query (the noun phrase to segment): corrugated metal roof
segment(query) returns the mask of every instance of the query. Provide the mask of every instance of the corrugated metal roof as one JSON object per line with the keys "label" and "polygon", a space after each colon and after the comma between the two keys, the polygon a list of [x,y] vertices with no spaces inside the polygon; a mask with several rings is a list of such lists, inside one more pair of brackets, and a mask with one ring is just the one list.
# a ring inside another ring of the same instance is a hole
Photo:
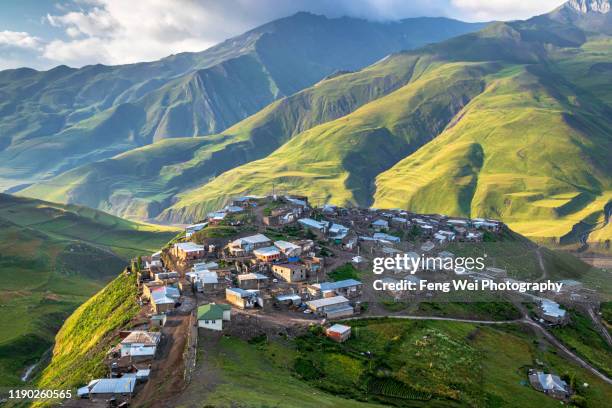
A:
{"label": "corrugated metal roof", "polygon": [[348,279],[335,282],[324,282],[317,284],[311,285],[322,291],[334,290],[344,288],[361,285],[362,284],[360,281],[353,279]]}
{"label": "corrugated metal roof", "polygon": [[343,296],[336,296],[327,298],[319,299],[307,302],[306,303],[310,308],[318,309],[322,307],[331,306],[344,303],[348,303],[348,299]]}
{"label": "corrugated metal roof", "polygon": [[159,342],[161,337],[161,333],[157,332],[137,331],[132,331],[126,338],[122,340],[121,344],[130,344],[135,343],[149,345],[157,345]]}
{"label": "corrugated metal roof", "polygon": [[128,377],[123,377],[121,378],[103,379],[93,380],[96,382],[94,384],[90,383],[89,388],[89,394],[121,394],[132,393],[134,390],[136,379]]}

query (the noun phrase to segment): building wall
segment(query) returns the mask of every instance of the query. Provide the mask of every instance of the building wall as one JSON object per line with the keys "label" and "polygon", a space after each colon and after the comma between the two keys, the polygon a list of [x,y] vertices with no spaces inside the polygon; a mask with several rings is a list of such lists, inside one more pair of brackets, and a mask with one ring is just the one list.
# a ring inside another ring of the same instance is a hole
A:
{"label": "building wall", "polygon": [[338,332],[327,331],[326,333],[328,337],[335,341],[342,342],[346,341],[350,336],[350,331],[347,332],[343,334],[337,333]]}
{"label": "building wall", "polygon": [[152,303],[153,308],[156,313],[164,313],[170,311],[174,309],[174,304],[162,304],[158,305],[154,303]]}
{"label": "building wall", "polygon": [[222,320],[198,320],[198,327],[217,331],[221,331],[222,329]]}
{"label": "building wall", "polygon": [[258,280],[256,279],[248,279],[250,280],[245,280],[239,281],[239,287],[243,289],[258,289],[258,286],[262,287],[266,286],[266,285],[265,281],[261,281],[258,285]]}
{"label": "building wall", "polygon": [[276,254],[272,255],[256,255],[256,258],[264,262],[272,262],[272,261],[280,259],[280,254]]}
{"label": "building wall", "polygon": [[244,299],[237,295],[226,293],[226,300],[232,304],[244,310],[246,305]]}
{"label": "building wall", "polygon": [[305,280],[307,277],[307,267],[301,267],[297,269],[293,269],[286,267],[276,265],[272,267],[274,275],[288,282],[296,282]]}

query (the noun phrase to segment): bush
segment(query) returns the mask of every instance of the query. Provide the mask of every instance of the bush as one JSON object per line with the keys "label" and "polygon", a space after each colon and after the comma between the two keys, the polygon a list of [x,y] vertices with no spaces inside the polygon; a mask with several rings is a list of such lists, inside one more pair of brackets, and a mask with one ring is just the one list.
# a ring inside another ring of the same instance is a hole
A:
{"label": "bush", "polygon": [[346,264],[335,269],[328,274],[329,278],[333,281],[338,281],[348,279],[359,279],[358,270],[350,263],[346,263]]}
{"label": "bush", "polygon": [[316,367],[312,361],[302,357],[298,357],[295,361],[294,366],[295,371],[299,376],[305,380],[315,380],[320,378],[323,373]]}
{"label": "bush", "polygon": [[587,399],[579,395],[573,395],[570,397],[570,401],[574,406],[581,407],[587,407]]}

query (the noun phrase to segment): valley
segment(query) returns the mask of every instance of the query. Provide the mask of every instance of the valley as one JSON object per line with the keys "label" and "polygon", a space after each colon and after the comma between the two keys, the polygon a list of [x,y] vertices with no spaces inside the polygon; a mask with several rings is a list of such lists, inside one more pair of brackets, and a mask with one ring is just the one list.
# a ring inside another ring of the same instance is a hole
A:
{"label": "valley", "polygon": [[124,267],[129,259],[144,251],[151,250],[171,239],[175,234],[171,228],[165,229],[123,220],[98,211],[81,207],[56,204],[0,194],[0,305],[5,317],[0,334],[0,382],[4,385],[22,385],[21,378],[26,368],[37,362],[51,347],[56,333],[65,320],[78,306],[103,287]]}

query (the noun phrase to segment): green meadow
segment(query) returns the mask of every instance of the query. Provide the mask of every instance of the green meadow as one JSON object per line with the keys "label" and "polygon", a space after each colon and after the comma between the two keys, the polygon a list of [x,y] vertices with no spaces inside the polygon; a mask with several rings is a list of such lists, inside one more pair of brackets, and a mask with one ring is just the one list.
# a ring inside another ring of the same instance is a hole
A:
{"label": "green meadow", "polygon": [[227,407],[235,406],[262,407],[371,407],[385,405],[404,407],[439,407],[468,406],[491,407],[559,406],[559,402],[531,388],[527,380],[527,369],[536,368],[557,373],[580,385],[577,391],[590,407],[605,406],[612,393],[610,387],[580,368],[559,357],[554,348],[519,325],[490,326],[452,322],[380,319],[376,320],[350,321],[352,336],[346,343],[339,344],[327,339],[316,328],[295,339],[258,337],[249,342],[224,336],[218,340],[204,337],[199,346],[198,365],[206,369],[206,384],[199,383],[197,376],[181,397],[178,406],[188,406],[186,401],[199,400],[204,406]]}
{"label": "green meadow", "polygon": [[6,316],[0,330],[0,385],[17,385],[26,367],[37,362],[51,347],[56,332],[70,313],[124,269],[129,259],[135,255],[152,253],[175,235],[175,230],[126,221],[98,211],[76,206],[56,204],[1,194],[0,199],[0,308]]}

